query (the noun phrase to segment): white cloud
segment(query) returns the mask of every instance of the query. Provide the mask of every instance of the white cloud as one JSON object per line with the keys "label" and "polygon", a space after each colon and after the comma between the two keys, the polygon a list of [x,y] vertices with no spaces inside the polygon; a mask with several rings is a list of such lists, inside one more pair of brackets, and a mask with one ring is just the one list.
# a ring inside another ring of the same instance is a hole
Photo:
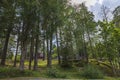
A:
{"label": "white cloud", "polygon": [[103,3],[103,0],[98,0],[98,3],[101,4]]}
{"label": "white cloud", "polygon": [[[81,4],[79,3],[85,2],[86,6],[89,7],[95,5],[95,3],[99,2],[96,0],[71,0],[71,3],[74,4]],[[98,0],[101,2],[102,2],[102,0]]]}
{"label": "white cloud", "polygon": [[74,4],[79,4],[83,2],[85,2],[86,6],[89,8],[91,6],[93,6],[97,3],[102,4],[104,0],[71,0],[71,3]]}

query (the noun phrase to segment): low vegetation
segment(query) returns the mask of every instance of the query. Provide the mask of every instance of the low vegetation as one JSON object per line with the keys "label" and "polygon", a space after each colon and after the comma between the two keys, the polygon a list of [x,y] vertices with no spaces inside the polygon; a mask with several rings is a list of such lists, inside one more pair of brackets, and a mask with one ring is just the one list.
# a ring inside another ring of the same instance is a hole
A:
{"label": "low vegetation", "polygon": [[103,73],[99,68],[98,70],[98,67],[92,65],[88,65],[84,67],[82,72],[80,74],[82,75],[80,76],[88,79],[103,79],[105,75]]}
{"label": "low vegetation", "polygon": [[32,76],[36,76],[37,72],[28,70],[22,71],[21,71],[18,69],[11,67],[0,67],[0,78],[4,78],[15,77],[22,77],[20,76],[24,77],[29,76],[29,77]]}
{"label": "low vegetation", "polygon": [[[55,61],[57,60],[53,60],[53,66],[50,68],[46,67],[46,63],[47,65],[46,61],[44,61],[40,60],[39,63],[40,61],[38,68],[38,70],[36,71],[31,70],[27,70],[27,69],[23,71],[19,70],[19,68],[13,67],[11,65],[3,67],[0,67],[0,78],[8,78],[25,77],[29,78],[28,77],[44,78],[57,79],[105,79],[107,80],[112,79],[110,80],[114,79],[112,80],[116,79],[120,79],[118,78],[116,78],[112,77],[106,75],[110,73],[109,72],[103,73],[103,69],[106,69],[104,65],[104,68],[102,65],[101,67],[92,63],[88,65],[84,65],[84,67],[82,66],[83,67],[78,67],[74,66],[69,68],[59,66],[57,62]],[[26,66],[28,66],[27,62],[28,63],[26,60],[25,64],[26,62]]]}

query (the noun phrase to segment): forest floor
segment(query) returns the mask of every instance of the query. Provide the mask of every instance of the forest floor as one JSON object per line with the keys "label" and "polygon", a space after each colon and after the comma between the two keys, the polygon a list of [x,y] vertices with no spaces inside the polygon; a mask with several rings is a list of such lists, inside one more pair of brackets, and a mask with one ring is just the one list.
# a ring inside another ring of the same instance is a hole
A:
{"label": "forest floor", "polygon": [[[40,78],[36,77],[38,78],[32,77],[20,77],[18,78],[13,78],[1,79],[0,80],[54,80],[52,79],[44,78]],[[107,77],[104,79],[98,79],[101,80],[120,80],[120,78]],[[53,79],[56,80],[88,80],[86,79]]]}
{"label": "forest floor", "polygon": [[[49,80],[47,79],[51,80],[53,79],[57,80],[58,78],[58,80],[62,79],[60,80],[67,79],[73,79],[71,80],[75,79],[73,80],[77,79],[75,80],[82,79],[80,80],[84,79],[84,78],[80,76],[80,72],[81,72],[83,68],[81,67],[65,68],[61,68],[61,67],[57,65],[57,60],[53,60],[52,63],[53,71],[49,69],[46,67],[47,61],[45,61],[39,60],[39,65],[38,63],[39,68],[38,66],[38,71],[34,71],[30,70],[32,71],[27,70],[28,68],[28,61],[25,62],[25,68],[26,70],[23,75],[25,74],[25,76],[20,75],[22,74],[21,72],[19,76],[19,74],[16,74],[17,71],[13,71],[15,70],[13,69],[12,68],[10,72],[9,67],[6,69],[5,70],[2,66],[0,69],[0,71],[4,70],[2,71],[6,73],[0,73],[0,80]],[[120,80],[120,77],[112,77],[110,74],[110,77],[108,73],[112,74],[109,70],[110,69],[108,69],[102,65],[101,69],[102,68],[105,72],[106,70],[107,74],[104,75],[104,80]],[[51,75],[47,75],[49,74],[45,71],[49,71],[47,70],[52,71],[52,78]],[[13,62],[8,61],[7,63],[11,68],[12,64],[11,63]],[[56,71],[57,73],[57,78],[56,75]],[[17,63],[17,67],[19,66]],[[8,76],[4,76],[4,74],[6,75]],[[9,75],[14,74],[11,76]],[[14,75],[16,76],[13,76]]]}

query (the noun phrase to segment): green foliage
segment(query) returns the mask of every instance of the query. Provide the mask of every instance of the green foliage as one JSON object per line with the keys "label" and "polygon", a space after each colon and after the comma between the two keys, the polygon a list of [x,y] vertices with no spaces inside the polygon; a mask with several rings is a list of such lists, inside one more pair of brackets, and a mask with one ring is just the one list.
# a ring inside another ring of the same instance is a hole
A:
{"label": "green foliage", "polygon": [[81,76],[88,79],[103,79],[104,77],[102,71],[100,71],[97,67],[90,65],[86,65],[88,66],[85,66],[83,71],[81,72]]}
{"label": "green foliage", "polygon": [[48,68],[47,71],[47,75],[48,77],[57,78],[66,78],[66,75],[65,74],[61,74],[56,68]]}
{"label": "green foliage", "polygon": [[53,59],[57,58],[57,47],[56,47],[53,49],[54,53],[53,52],[52,57]]}
{"label": "green foliage", "polygon": [[61,52],[62,57],[62,60],[61,67],[66,68],[71,68],[73,66],[72,61],[69,60],[70,57],[71,59],[71,55],[73,54],[71,54],[69,49],[71,49],[67,46],[69,45],[66,46],[62,48],[62,54]]}
{"label": "green foliage", "polygon": [[47,71],[47,75],[51,77],[56,77],[57,75],[57,70],[52,68],[49,68]]}
{"label": "green foliage", "polygon": [[[16,63],[17,62],[21,61],[20,60],[20,55],[17,55]],[[14,55],[12,58],[12,61],[14,61],[15,57]]]}
{"label": "green foliage", "polygon": [[52,56],[53,59],[56,59],[57,57],[57,53],[53,53]]}
{"label": "green foliage", "polygon": [[83,60],[73,60],[73,64],[78,67],[82,67],[87,63]]}
{"label": "green foliage", "polygon": [[13,53],[9,53],[9,56],[8,54],[7,59],[12,59],[13,55]]}
{"label": "green foliage", "polygon": [[32,73],[34,72],[29,70],[21,71],[18,69],[10,67],[0,67],[0,78],[14,77],[18,77],[22,76],[23,77],[28,76],[32,76],[36,73]]}
{"label": "green foliage", "polygon": [[64,59],[60,65],[62,68],[72,68],[73,66],[73,65],[72,61],[66,61],[68,60],[65,61]]}

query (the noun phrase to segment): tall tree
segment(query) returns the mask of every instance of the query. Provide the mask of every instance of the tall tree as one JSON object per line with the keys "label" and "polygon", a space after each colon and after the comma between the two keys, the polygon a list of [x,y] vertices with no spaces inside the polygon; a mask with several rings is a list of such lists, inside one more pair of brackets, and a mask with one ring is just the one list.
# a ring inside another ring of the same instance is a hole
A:
{"label": "tall tree", "polygon": [[2,14],[1,12],[2,16],[3,17],[1,17],[3,21],[2,25],[3,23],[2,28],[3,26],[5,30],[6,28],[6,32],[5,35],[6,33],[4,47],[3,46],[2,56],[1,54],[2,58],[1,61],[1,65],[5,65],[7,53],[7,50],[9,41],[10,35],[14,26],[15,17],[15,13],[16,5],[14,4],[16,4],[14,0],[9,1],[9,0],[4,1],[2,0],[0,3],[2,6]]}

